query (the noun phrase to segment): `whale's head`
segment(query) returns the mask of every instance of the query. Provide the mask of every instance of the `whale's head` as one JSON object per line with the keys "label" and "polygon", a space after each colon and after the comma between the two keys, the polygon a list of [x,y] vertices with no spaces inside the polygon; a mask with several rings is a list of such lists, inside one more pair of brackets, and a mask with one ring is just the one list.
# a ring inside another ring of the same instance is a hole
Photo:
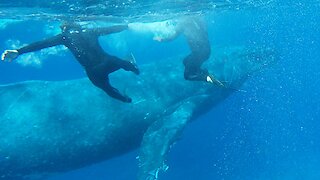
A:
{"label": "whale's head", "polygon": [[214,75],[218,80],[222,82],[225,87],[232,87],[236,88],[242,85],[247,78],[251,75],[264,69],[271,66],[276,60],[277,54],[274,49],[270,48],[259,48],[237,47],[230,48],[213,48],[212,59],[207,63],[207,67]]}

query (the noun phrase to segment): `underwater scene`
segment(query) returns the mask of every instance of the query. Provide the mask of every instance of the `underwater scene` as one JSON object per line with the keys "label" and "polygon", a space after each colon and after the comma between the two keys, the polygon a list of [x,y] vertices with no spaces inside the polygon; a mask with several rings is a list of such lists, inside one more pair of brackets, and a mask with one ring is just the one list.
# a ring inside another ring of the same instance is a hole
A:
{"label": "underwater scene", "polygon": [[320,11],[320,0],[282,0],[109,0],[29,0],[0,0],[0,93],[0,180],[9,180],[202,180],[320,180]]}

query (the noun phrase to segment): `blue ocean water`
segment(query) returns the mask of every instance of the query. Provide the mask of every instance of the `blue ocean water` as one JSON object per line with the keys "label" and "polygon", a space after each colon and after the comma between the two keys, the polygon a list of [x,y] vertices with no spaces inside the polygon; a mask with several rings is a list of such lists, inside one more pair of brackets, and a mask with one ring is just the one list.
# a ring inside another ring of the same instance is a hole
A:
{"label": "blue ocean water", "polygon": [[[276,63],[251,77],[242,87],[242,91],[234,93],[228,98],[205,115],[188,125],[181,139],[174,147],[169,154],[168,160],[169,170],[160,176],[163,179],[183,179],[187,180],[200,179],[204,180],[221,179],[304,179],[313,180],[320,179],[320,122],[319,92],[320,86],[319,61],[320,53],[319,30],[320,15],[319,11],[320,2],[316,1],[286,2],[272,2],[264,6],[252,6],[242,8],[241,3],[235,7],[223,9],[213,9],[205,11],[208,26],[210,41],[213,46],[251,45],[271,47],[277,51],[279,57]],[[23,63],[0,63],[0,83],[3,84],[28,80],[66,80],[86,77],[80,65],[75,61],[70,53],[65,52],[61,55],[53,55],[47,54],[39,56],[40,63],[29,66],[22,65]],[[149,36],[128,32],[122,34],[103,38],[101,42],[106,50],[123,57],[133,53],[140,65],[174,56],[178,54],[188,54],[188,48],[182,36],[173,42],[160,44],[151,40]],[[80,179],[98,179],[123,180],[134,179],[138,170],[136,157],[138,152],[134,151],[121,157],[112,159],[96,165],[51,177],[50,180]],[[26,18],[18,22],[6,23],[1,27],[0,36],[0,50],[4,50],[18,40],[22,44],[38,40],[46,36],[45,30],[55,30],[58,25],[55,20]],[[130,12],[123,7],[121,13],[121,23]],[[119,36],[127,38],[126,44],[116,44]],[[179,6],[174,6],[173,13],[178,13],[186,8]],[[144,15],[141,21],[148,22],[148,16]],[[135,12],[135,21],[139,21],[138,16]],[[34,36],[26,36],[26,31]],[[154,21],[158,19],[153,17],[149,21]],[[150,0],[145,4],[153,4]],[[158,9],[151,8],[153,12]]]}

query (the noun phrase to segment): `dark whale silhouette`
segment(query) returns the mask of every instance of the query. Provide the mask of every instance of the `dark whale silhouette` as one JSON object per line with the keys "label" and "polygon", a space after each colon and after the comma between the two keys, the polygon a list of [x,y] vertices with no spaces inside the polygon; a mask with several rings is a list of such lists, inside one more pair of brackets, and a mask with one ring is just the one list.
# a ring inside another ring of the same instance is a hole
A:
{"label": "dark whale silhouette", "polygon": [[203,82],[191,82],[183,79],[183,66],[181,62],[181,58],[177,58],[150,64],[141,67],[141,75],[137,77],[132,74],[119,72],[111,76],[111,80],[116,86],[126,90],[127,94],[133,98],[133,103],[129,104],[119,102],[109,97],[102,91],[91,84],[88,79],[55,82],[39,81],[32,81],[0,86],[0,178],[5,179],[22,179],[31,175],[52,173],[68,171],[105,160],[122,154],[140,147],[138,180],[157,179],[160,171],[166,171],[165,159],[168,151],[188,122],[195,119],[200,115],[206,112],[239,88],[252,73],[258,71],[275,60],[274,50],[254,48],[232,47],[229,48],[214,48],[212,57],[205,65],[214,76],[224,83],[224,87]]}

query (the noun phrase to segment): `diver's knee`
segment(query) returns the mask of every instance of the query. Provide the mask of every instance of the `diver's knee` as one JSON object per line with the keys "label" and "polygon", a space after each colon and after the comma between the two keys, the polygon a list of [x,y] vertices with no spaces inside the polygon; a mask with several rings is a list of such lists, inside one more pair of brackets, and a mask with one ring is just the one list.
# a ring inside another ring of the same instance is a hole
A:
{"label": "diver's knee", "polygon": [[103,79],[99,78],[99,79],[93,76],[88,76],[89,79],[93,85],[101,89],[104,89],[105,81],[105,79]]}
{"label": "diver's knee", "polygon": [[185,67],[191,66],[195,61],[196,59],[196,55],[197,54],[193,53],[184,58],[183,63]]}
{"label": "diver's knee", "polygon": [[206,60],[210,58],[211,53],[211,49],[208,47],[205,48],[204,47],[200,54],[201,59],[202,59]]}

